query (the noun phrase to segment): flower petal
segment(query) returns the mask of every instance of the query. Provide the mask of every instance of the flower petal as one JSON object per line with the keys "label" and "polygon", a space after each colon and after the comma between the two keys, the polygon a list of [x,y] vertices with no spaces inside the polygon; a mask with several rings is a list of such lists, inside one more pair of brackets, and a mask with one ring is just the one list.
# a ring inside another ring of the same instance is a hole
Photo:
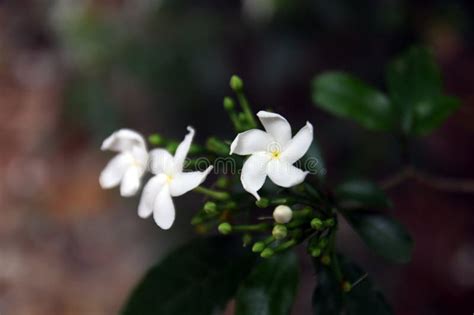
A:
{"label": "flower petal", "polygon": [[281,159],[291,164],[295,163],[298,160],[303,157],[309,148],[313,139],[313,127],[311,123],[307,122],[305,126],[301,128],[295,136],[288,142],[281,155]]}
{"label": "flower petal", "polygon": [[305,172],[297,168],[289,163],[279,160],[271,160],[268,164],[266,169],[267,173],[270,178],[276,185],[287,188],[294,186],[303,182],[308,172]]}
{"label": "flower petal", "polygon": [[153,215],[154,219],[158,226],[165,230],[169,229],[172,225],[175,219],[175,210],[173,202],[167,185],[165,185],[160,191],[157,196],[154,202],[154,208]]}
{"label": "flower petal", "polygon": [[144,168],[137,166],[130,166],[126,171],[122,179],[120,190],[121,196],[125,197],[129,197],[135,195],[140,188],[140,184],[141,178],[144,172]]}
{"label": "flower petal", "polygon": [[264,111],[259,111],[257,114],[262,124],[267,132],[271,134],[276,141],[281,145],[284,146],[291,138],[292,133],[290,124],[288,122],[284,117],[278,114]]}
{"label": "flower petal", "polygon": [[142,194],[138,208],[138,215],[142,218],[147,218],[152,214],[155,200],[158,194],[166,182],[166,175],[161,174],[151,178],[147,183],[144,188]]}
{"label": "flower petal", "polygon": [[135,131],[128,129],[120,129],[103,141],[101,148],[101,150],[108,150],[120,152],[132,150],[132,148],[137,146],[141,148],[146,151],[146,144],[144,139],[141,134]]}
{"label": "flower petal", "polygon": [[125,153],[121,153],[112,158],[100,175],[99,182],[102,188],[107,189],[112,188],[118,185],[122,179],[127,169],[133,161],[131,155]]}
{"label": "flower petal", "polygon": [[172,181],[170,185],[170,193],[172,197],[180,196],[193,189],[200,185],[204,181],[211,170],[212,170],[213,166],[209,166],[205,171],[201,172],[198,171],[194,172],[190,172],[180,173],[176,174]]}
{"label": "flower petal", "polygon": [[155,149],[149,152],[150,160],[150,169],[153,174],[159,174],[164,173],[171,176],[175,173],[175,163],[173,157],[167,150],[163,149]]}
{"label": "flower petal", "polygon": [[240,132],[231,144],[230,153],[231,154],[235,153],[241,155],[247,155],[255,153],[259,151],[266,151],[269,145],[273,140],[272,136],[266,132],[256,129],[252,129],[241,133]]}
{"label": "flower petal", "polygon": [[270,160],[270,156],[265,153],[255,153],[250,156],[245,162],[242,169],[241,177],[241,181],[244,189],[248,192],[255,196],[258,201],[260,198],[258,191],[263,185],[265,181],[266,177],[266,171],[267,165]]}
{"label": "flower petal", "polygon": [[174,161],[177,172],[182,171],[186,157],[188,153],[190,147],[195,133],[195,131],[192,127],[188,126],[187,128],[188,132],[184,139],[179,145],[176,151],[174,157]]}

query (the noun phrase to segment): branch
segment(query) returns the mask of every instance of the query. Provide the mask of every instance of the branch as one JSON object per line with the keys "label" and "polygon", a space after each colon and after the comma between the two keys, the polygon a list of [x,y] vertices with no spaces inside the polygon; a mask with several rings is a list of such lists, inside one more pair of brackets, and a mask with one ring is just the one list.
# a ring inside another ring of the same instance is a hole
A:
{"label": "branch", "polygon": [[401,170],[385,179],[380,184],[384,190],[388,190],[397,186],[410,179],[435,189],[449,192],[470,193],[474,193],[474,180],[468,179],[447,178],[426,173],[413,167],[408,166],[401,169]]}

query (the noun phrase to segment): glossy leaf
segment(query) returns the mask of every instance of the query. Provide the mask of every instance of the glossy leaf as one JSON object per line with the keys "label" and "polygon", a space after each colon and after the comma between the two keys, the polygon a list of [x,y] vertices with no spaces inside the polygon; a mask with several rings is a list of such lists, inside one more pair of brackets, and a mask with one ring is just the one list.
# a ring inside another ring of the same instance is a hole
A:
{"label": "glossy leaf", "polygon": [[409,50],[391,63],[388,68],[387,75],[387,79],[389,94],[399,117],[402,131],[408,134],[422,135],[428,133],[439,126],[459,105],[458,99],[443,95],[441,77],[440,72],[433,56],[428,50],[420,47],[414,47]]}
{"label": "glossy leaf", "polygon": [[351,180],[343,183],[336,188],[335,193],[336,198],[339,205],[344,208],[360,208],[378,210],[391,207],[391,203],[386,195],[377,185],[372,182],[364,180]]}
{"label": "glossy leaf", "polygon": [[410,261],[413,247],[413,242],[410,236],[403,226],[397,221],[383,213],[363,211],[342,211],[343,214],[350,224],[368,246],[372,250],[379,255],[395,263],[405,263]]}
{"label": "glossy leaf", "polygon": [[362,269],[342,256],[338,256],[340,269],[343,276],[343,280],[355,285],[353,287],[350,292],[346,293],[342,291],[341,283],[334,274],[334,272],[331,266],[318,265],[317,275],[318,283],[313,295],[313,315],[337,315],[341,314],[352,315],[392,315],[393,311],[385,299],[383,295],[375,286],[368,276],[366,276]]}
{"label": "glossy leaf", "polygon": [[352,76],[344,73],[336,72],[329,72],[318,76],[313,80],[312,90],[313,102],[320,107],[330,112],[335,115],[353,120],[365,127],[372,130],[391,130],[395,125],[395,116],[388,97],[383,93]]}
{"label": "glossy leaf", "polygon": [[287,253],[275,256],[269,259],[261,260],[241,286],[236,297],[236,315],[288,315],[291,309],[298,285],[298,264],[296,256],[292,251]]}
{"label": "glossy leaf", "polygon": [[248,275],[254,262],[254,257],[249,252],[242,249],[240,242],[232,241],[228,238],[215,237],[206,239],[198,239],[191,242],[172,253],[149,271],[141,282],[135,289],[122,312],[123,315],[154,315],[158,314],[175,315],[209,315],[223,309],[228,301],[235,293],[242,279]]}

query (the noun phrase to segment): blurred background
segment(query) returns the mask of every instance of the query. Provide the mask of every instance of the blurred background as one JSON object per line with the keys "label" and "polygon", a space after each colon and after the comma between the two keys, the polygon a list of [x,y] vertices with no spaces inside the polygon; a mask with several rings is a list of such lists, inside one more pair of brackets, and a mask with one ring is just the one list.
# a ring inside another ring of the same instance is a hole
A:
{"label": "blurred background", "polygon": [[[103,191],[98,186],[98,176],[112,154],[99,151],[101,140],[120,127],[129,127],[146,134],[156,132],[181,140],[189,123],[196,127],[198,141],[212,134],[232,138],[232,128],[221,105],[222,98],[229,93],[228,80],[235,72],[245,80],[247,94],[255,110],[270,108],[284,115],[297,127],[311,120],[325,160],[330,184],[355,176],[380,181],[400,167],[399,150],[395,137],[365,131],[351,122],[338,119],[316,108],[311,101],[310,80],[324,70],[348,71],[380,88],[384,88],[385,66],[390,59],[413,44],[425,44],[433,50],[442,70],[446,91],[462,99],[462,105],[438,131],[416,142],[416,160],[423,169],[442,176],[474,179],[474,54],[473,1],[331,0],[245,0],[241,1],[181,0],[0,0],[0,315],[82,314],[93,315],[117,313],[132,287],[159,257],[193,235],[188,219],[197,207],[191,194],[177,200],[178,221],[171,231],[162,231],[150,220],[140,220],[136,213],[137,199],[121,199],[117,190]],[[442,192],[418,183],[406,182],[388,192],[395,204],[392,214],[407,226],[416,243],[413,262],[403,266],[389,264],[371,254],[352,231],[344,227],[339,238],[343,250],[366,268],[400,315],[449,314],[471,314],[474,310],[474,195]],[[310,314],[310,299],[314,283],[310,261],[302,255],[302,282],[293,314]]]}

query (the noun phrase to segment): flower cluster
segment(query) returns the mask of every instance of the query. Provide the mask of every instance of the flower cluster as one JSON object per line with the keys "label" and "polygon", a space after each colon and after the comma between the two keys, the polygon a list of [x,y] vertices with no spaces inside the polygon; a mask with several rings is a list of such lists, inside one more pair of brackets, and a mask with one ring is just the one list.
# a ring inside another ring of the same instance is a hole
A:
{"label": "flower cluster", "polygon": [[[192,190],[205,195],[207,200],[201,210],[196,213],[191,222],[200,233],[216,228],[221,234],[242,233],[244,246],[252,242],[255,233],[259,235],[251,250],[269,258],[273,253],[286,250],[309,238],[308,251],[314,256],[320,256],[328,240],[334,233],[335,215],[331,211],[329,202],[310,189],[312,185],[302,186],[309,172],[296,167],[295,163],[305,156],[313,141],[313,126],[308,121],[294,136],[290,124],[282,115],[268,111],[260,111],[254,115],[243,92],[243,84],[240,78],[234,76],[229,84],[236,94],[242,111],[237,113],[234,100],[228,96],[224,100],[224,107],[228,113],[237,134],[233,141],[227,141],[214,137],[209,138],[205,146],[192,144],[195,131],[192,127],[180,144],[156,134],[148,138],[150,144],[157,147],[148,152],[146,140],[137,132],[126,129],[118,130],[103,142],[102,150],[110,150],[118,152],[103,171],[100,177],[100,183],[103,188],[111,188],[120,185],[121,196],[134,196],[140,189],[142,177],[149,171],[152,175],[144,187],[138,207],[138,213],[141,218],[147,218],[153,214],[156,224],[163,229],[170,229],[175,219],[175,209],[172,197],[180,196]],[[217,174],[218,178],[209,188],[200,186],[213,169],[218,170],[217,163],[223,158],[230,159],[240,170],[240,184],[234,174]],[[183,171],[190,167],[195,167],[202,158],[211,163],[194,171]],[[274,184],[270,190],[266,186],[263,195],[262,190],[268,178]],[[274,207],[272,216],[266,216],[269,207]],[[256,205],[261,211],[250,212]],[[258,129],[257,118],[264,128]],[[187,159],[188,153],[196,157]],[[262,238],[266,232],[270,234],[266,238]],[[255,220],[261,221],[257,223],[248,222]]]}

